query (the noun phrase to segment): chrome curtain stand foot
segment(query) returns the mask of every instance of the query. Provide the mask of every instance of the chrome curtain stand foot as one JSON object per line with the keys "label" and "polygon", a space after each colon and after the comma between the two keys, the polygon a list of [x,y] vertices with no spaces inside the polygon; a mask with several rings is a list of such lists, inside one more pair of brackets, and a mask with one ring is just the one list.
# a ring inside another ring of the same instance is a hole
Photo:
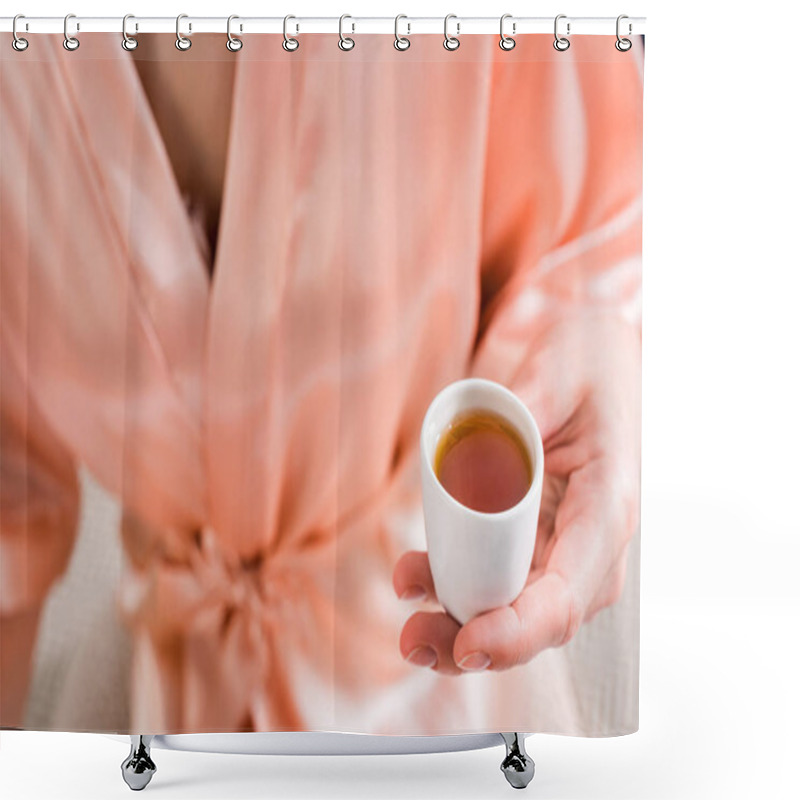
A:
{"label": "chrome curtain stand foot", "polygon": [[150,755],[150,746],[153,735],[131,735],[131,749],[129,755],[121,765],[123,779],[132,790],[139,791],[145,788],[149,783],[157,768]]}
{"label": "chrome curtain stand foot", "polygon": [[517,789],[525,789],[534,777],[535,769],[535,763],[525,751],[524,734],[518,733],[501,733],[506,745],[506,756],[501,765],[501,769],[510,785]]}

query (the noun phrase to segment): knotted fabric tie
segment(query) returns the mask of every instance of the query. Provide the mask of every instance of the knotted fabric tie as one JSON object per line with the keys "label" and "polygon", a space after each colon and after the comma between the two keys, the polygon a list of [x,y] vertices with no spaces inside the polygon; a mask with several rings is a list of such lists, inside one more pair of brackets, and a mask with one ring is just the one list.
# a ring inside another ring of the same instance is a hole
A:
{"label": "knotted fabric tie", "polygon": [[[196,547],[189,547],[184,560],[153,556],[142,568],[129,571],[120,593],[121,612],[129,625],[152,639],[160,670],[175,670],[173,677],[181,695],[180,707],[173,712],[180,717],[167,722],[194,732],[241,730],[248,716],[255,730],[270,730],[270,707],[277,701],[270,693],[270,669],[281,621],[291,625],[292,607],[303,601],[302,592],[314,593],[308,568],[298,569],[304,557],[262,557],[246,560],[224,553],[213,530],[207,527],[196,532]],[[283,613],[289,605],[288,616]]]}

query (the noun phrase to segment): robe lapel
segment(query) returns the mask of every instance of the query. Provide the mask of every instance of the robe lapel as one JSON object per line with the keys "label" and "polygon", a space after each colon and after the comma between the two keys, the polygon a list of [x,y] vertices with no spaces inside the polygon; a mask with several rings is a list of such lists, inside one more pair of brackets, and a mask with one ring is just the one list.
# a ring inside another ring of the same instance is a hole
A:
{"label": "robe lapel", "polygon": [[62,63],[63,84],[72,97],[66,98],[84,134],[87,161],[100,201],[107,206],[102,220],[115,240],[125,269],[130,270],[140,312],[158,355],[164,359],[176,389],[194,421],[194,427],[199,427],[202,410],[207,308],[210,288],[203,253],[194,232],[161,137],[130,54],[119,46],[119,36],[92,34],[91,59],[77,60],[78,51],[70,53],[50,42],[52,57]]}

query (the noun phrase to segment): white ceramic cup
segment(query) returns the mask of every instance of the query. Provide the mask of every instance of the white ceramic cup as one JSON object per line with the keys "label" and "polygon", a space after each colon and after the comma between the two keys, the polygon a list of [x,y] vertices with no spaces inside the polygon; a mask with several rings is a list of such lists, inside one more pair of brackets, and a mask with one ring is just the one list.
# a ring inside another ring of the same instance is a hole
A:
{"label": "white ceramic cup", "polygon": [[[430,566],[438,600],[445,610],[461,624],[486,611],[510,604],[521,592],[529,573],[535,544],[544,473],[544,456],[541,435],[532,414],[517,396],[501,384],[478,378],[469,378],[449,384],[434,398],[427,411],[421,428],[421,482],[424,519]],[[497,513],[478,512],[463,505],[445,490],[434,472],[434,461],[439,439],[457,415],[472,409],[484,409],[503,416],[518,431],[528,451],[532,465],[532,482],[525,496],[513,507]]]}

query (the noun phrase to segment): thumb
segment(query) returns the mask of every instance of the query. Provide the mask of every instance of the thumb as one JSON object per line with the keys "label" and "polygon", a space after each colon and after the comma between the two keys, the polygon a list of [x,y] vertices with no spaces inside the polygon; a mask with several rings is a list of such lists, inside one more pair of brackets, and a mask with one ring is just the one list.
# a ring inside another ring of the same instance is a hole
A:
{"label": "thumb", "polygon": [[453,648],[454,660],[461,669],[489,668],[503,670],[529,661],[545,648],[561,646],[572,638],[580,625],[581,617],[572,591],[566,580],[558,572],[545,572],[541,577],[529,584],[512,604],[480,615],[467,622],[457,634]]}

